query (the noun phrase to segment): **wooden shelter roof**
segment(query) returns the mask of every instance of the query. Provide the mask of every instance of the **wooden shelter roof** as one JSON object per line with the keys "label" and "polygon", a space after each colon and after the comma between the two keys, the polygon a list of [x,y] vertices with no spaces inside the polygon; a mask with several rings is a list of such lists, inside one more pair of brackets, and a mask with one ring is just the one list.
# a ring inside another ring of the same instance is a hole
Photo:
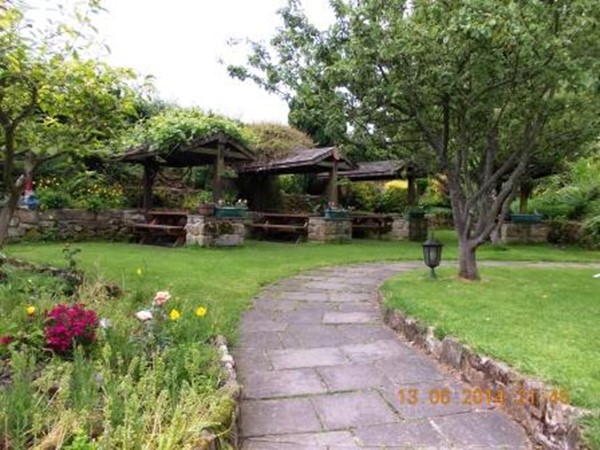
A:
{"label": "wooden shelter roof", "polygon": [[129,149],[117,159],[118,161],[128,163],[151,164],[170,167],[182,167],[208,165],[214,164],[215,158],[217,157],[219,145],[223,145],[224,155],[224,161],[230,162],[253,161],[256,156],[251,150],[235,140],[221,133],[218,133],[211,136],[196,139],[185,145],[179,145],[167,152],[151,150],[148,145]]}
{"label": "wooden shelter roof", "polygon": [[403,171],[412,171],[416,170],[412,164],[399,160],[382,160],[384,161],[362,162],[358,163],[357,168],[348,171],[340,170],[339,175],[354,181],[394,180],[400,177]]}
{"label": "wooden shelter roof", "polygon": [[240,167],[240,173],[265,173],[282,174],[305,173],[315,173],[328,172],[332,170],[334,161],[337,161],[338,170],[351,170],[357,167],[349,160],[342,156],[337,147],[327,147],[325,148],[303,149],[298,149],[282,158],[263,162],[250,162]]}

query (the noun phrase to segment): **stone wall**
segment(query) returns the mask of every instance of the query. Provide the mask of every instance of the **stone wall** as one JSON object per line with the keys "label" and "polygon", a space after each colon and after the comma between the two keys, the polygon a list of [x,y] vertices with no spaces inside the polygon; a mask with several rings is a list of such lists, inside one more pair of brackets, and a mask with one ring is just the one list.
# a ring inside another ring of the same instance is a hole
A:
{"label": "stone wall", "polygon": [[31,240],[80,240],[97,238],[115,240],[126,240],[132,237],[132,222],[144,222],[144,216],[139,210],[108,210],[97,213],[90,212],[85,210],[67,209],[57,210],[37,211],[17,209],[11,220],[8,232],[10,241]]}
{"label": "stone wall", "polygon": [[186,227],[187,234],[186,239],[186,245],[199,245],[205,247],[231,247],[243,245],[246,232],[244,224],[244,219],[226,218],[220,218],[189,214]]}
{"label": "stone wall", "polygon": [[515,243],[543,243],[547,242],[549,230],[548,224],[543,223],[511,223],[509,222],[502,225],[501,230],[501,241],[506,244]]}
{"label": "stone wall", "polygon": [[409,238],[409,221],[404,216],[400,215],[394,215],[391,231],[383,236],[388,236],[394,240],[404,240]]}
{"label": "stone wall", "polygon": [[544,384],[537,380],[526,378],[503,363],[478,354],[451,336],[447,336],[441,341],[435,337],[433,328],[426,326],[394,309],[385,308],[385,319],[389,326],[403,335],[416,346],[421,348],[441,362],[460,372],[464,380],[479,388],[484,392],[490,391],[496,399],[501,394],[504,409],[525,428],[534,441],[546,450],[573,450],[582,448],[582,436],[577,421],[585,412],[566,403],[564,393]]}
{"label": "stone wall", "polygon": [[352,228],[350,219],[330,219],[315,216],[309,218],[308,231],[308,241],[319,242],[339,242],[350,241],[352,238]]}

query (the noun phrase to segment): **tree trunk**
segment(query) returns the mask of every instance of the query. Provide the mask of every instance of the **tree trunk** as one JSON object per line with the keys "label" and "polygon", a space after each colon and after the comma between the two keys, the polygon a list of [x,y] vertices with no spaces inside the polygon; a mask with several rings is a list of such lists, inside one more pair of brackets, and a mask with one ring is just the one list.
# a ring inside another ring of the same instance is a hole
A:
{"label": "tree trunk", "polygon": [[6,243],[8,236],[8,232],[10,224],[11,219],[17,206],[19,199],[21,193],[19,188],[12,188],[8,198],[5,204],[0,211],[0,248],[4,247]]}
{"label": "tree trunk", "polygon": [[526,215],[528,207],[528,201],[531,195],[533,188],[531,182],[523,182],[520,187],[519,196],[519,212]]}
{"label": "tree trunk", "polygon": [[467,239],[461,238],[459,240],[460,253],[459,266],[459,277],[468,280],[480,280],[476,257],[476,253],[477,245],[474,244]]}

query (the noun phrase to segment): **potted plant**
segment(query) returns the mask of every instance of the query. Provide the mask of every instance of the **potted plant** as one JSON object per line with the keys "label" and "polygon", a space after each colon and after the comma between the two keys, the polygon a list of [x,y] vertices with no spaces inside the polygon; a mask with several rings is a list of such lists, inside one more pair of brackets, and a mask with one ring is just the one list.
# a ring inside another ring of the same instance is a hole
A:
{"label": "potted plant", "polygon": [[248,209],[247,200],[240,199],[232,204],[220,199],[215,208],[215,216],[219,218],[242,218],[246,217]]}
{"label": "potted plant", "polygon": [[543,218],[543,215],[538,213],[530,214],[525,214],[520,213],[516,214],[510,214],[509,218],[512,223],[529,224],[536,224],[542,222]]}
{"label": "potted plant", "polygon": [[198,214],[205,216],[212,216],[215,211],[215,205],[212,200],[212,193],[204,190],[199,192],[198,197],[198,207],[197,205]]}
{"label": "potted plant", "polygon": [[329,202],[324,210],[324,215],[326,219],[337,220],[345,220],[349,218],[349,214],[348,210],[338,205],[334,202]]}

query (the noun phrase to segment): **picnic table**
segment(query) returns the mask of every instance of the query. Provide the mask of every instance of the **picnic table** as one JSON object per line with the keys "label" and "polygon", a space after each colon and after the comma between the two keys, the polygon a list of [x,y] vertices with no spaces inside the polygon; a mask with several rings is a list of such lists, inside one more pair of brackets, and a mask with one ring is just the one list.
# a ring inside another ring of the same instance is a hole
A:
{"label": "picnic table", "polygon": [[186,238],[185,226],[187,222],[187,213],[180,211],[158,210],[147,211],[145,223],[137,223],[133,225],[134,234],[139,237],[139,244],[148,244],[164,242],[171,242],[174,247],[184,245]]}
{"label": "picnic table", "polygon": [[305,237],[308,233],[309,214],[299,213],[282,213],[260,212],[253,212],[254,221],[247,226],[264,234],[273,233],[286,233],[298,235],[298,239]]}
{"label": "picnic table", "polygon": [[352,232],[376,232],[379,237],[383,234],[390,232],[392,228],[393,218],[391,215],[370,213],[351,213],[350,217],[352,226]]}

